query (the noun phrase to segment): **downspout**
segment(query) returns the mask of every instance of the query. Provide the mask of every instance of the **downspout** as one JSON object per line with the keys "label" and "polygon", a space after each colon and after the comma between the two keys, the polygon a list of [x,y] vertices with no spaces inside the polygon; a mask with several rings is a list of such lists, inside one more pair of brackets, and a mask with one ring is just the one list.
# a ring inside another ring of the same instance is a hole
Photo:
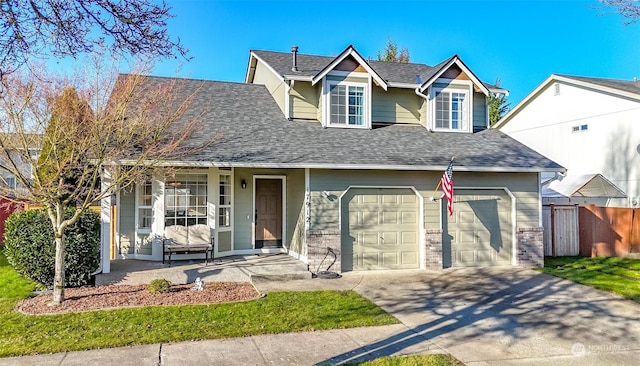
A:
{"label": "downspout", "polygon": [[[415,89],[416,96],[417,95],[420,97],[424,98],[425,102],[426,103],[427,103],[429,99],[427,95],[423,94],[420,90],[420,86]],[[433,132],[434,131],[430,128],[429,119],[430,118],[425,118],[425,125],[427,129],[429,132]],[[426,108],[427,112],[427,116],[428,114],[428,108]]]}

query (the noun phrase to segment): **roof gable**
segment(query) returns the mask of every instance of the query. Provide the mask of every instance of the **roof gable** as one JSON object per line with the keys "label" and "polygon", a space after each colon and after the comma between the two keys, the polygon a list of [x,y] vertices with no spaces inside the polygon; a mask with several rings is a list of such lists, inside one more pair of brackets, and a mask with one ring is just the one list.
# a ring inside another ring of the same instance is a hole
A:
{"label": "roof gable", "polygon": [[[370,74],[374,81],[386,91],[388,87],[387,82],[378,74],[356,50],[352,45],[349,45],[343,52],[334,59],[315,75],[311,78],[312,85],[314,85],[321,80],[330,72],[334,70],[341,70],[337,67],[348,68],[353,67],[357,68],[360,67],[369,74]],[[360,66],[355,67],[356,63]],[[346,69],[341,71],[347,71]]]}
{"label": "roof gable", "polygon": [[545,90],[555,82],[561,82],[572,85],[584,87],[597,91],[610,94],[624,98],[628,98],[640,101],[640,81],[630,81],[611,79],[570,76],[565,75],[552,74],[546,79],[524,98],[499,121],[494,126],[494,128],[500,128],[504,126],[527,105],[529,104]]}
{"label": "roof gable", "polygon": [[455,55],[435,66],[432,73],[429,76],[418,88],[420,92],[423,92],[438,79],[441,78],[455,79],[462,78],[471,81],[476,89],[488,96],[490,92],[486,85],[476,77],[470,69],[461,60],[458,55]]}

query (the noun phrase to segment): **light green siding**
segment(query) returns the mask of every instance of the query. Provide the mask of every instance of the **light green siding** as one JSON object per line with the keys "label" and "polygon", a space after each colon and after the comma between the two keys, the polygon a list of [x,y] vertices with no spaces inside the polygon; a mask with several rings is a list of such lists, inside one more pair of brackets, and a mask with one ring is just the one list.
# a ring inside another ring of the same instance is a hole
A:
{"label": "light green siding", "polygon": [[119,219],[120,249],[120,254],[135,254],[135,189],[120,191],[119,208],[120,215]]}
{"label": "light green siding", "polygon": [[379,87],[372,87],[372,122],[400,123],[417,124],[424,123],[425,117],[423,113],[423,109],[424,99],[418,96],[413,89],[408,89],[390,88],[386,91]]}
{"label": "light green siding", "polygon": [[295,85],[290,90],[290,106],[291,112],[290,116],[293,118],[308,119],[318,119],[318,114],[321,85],[319,82],[316,86],[312,86],[310,82],[295,81],[293,85]]}
{"label": "light green siding", "polygon": [[[253,196],[254,192],[253,179],[254,175],[275,176],[286,176],[286,217],[286,240],[285,247],[300,250],[303,246],[304,218],[304,169],[263,169],[235,168],[234,174],[234,250],[246,250],[253,249],[252,239],[254,210],[253,203]],[[241,182],[244,178],[247,183],[246,189],[242,189]]]}
{"label": "light green siding", "polygon": [[281,80],[270,70],[260,61],[257,61],[256,68],[253,83],[265,85],[269,92],[272,96],[280,108],[284,114],[285,108],[285,83]]}
{"label": "light green siding", "polygon": [[487,113],[486,98],[484,94],[475,92],[473,95],[473,124],[474,130],[485,129],[487,128],[487,120],[488,118]]}
{"label": "light green siding", "polygon": [[[358,171],[324,170],[313,169],[310,173],[311,206],[310,211],[311,217],[310,226],[311,230],[339,230],[339,204],[337,198],[350,186],[386,187],[395,186],[414,186],[424,198],[424,220],[426,228],[440,229],[440,201],[430,201],[432,194],[440,179],[442,172],[390,171],[378,171],[366,170]],[[455,187],[482,188],[498,188],[507,187],[516,198],[516,227],[539,227],[538,179],[536,173],[478,173],[456,172],[454,167],[454,177]],[[321,193],[326,190],[331,193],[333,199],[325,198]],[[442,196],[440,188],[435,195],[436,199]]]}
{"label": "light green siding", "polygon": [[[350,186],[377,187],[414,186],[424,198],[425,211],[432,210],[439,213],[439,203],[428,200],[441,177],[441,173],[435,172],[401,171],[385,171],[363,170],[354,171],[334,170],[321,170],[315,169],[310,171],[310,193],[311,197],[310,214],[310,230],[339,230],[339,198]],[[323,196],[322,191],[328,191],[332,195],[328,198]]]}

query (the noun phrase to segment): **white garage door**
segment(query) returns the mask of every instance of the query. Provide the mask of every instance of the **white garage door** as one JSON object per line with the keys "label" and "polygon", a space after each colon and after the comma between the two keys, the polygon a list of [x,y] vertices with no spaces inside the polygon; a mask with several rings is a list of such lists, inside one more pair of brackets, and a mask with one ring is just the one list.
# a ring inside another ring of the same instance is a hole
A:
{"label": "white garage door", "polygon": [[408,189],[351,189],[343,198],[343,225],[342,229],[343,269],[363,270],[382,269],[406,269],[419,268],[420,249],[419,244],[419,199],[412,190]]}
{"label": "white garage door", "polygon": [[[454,190],[454,216],[449,218],[445,208],[443,212],[447,215],[443,247],[446,266],[449,258],[452,267],[489,266],[510,265],[512,257],[512,206],[511,199],[504,190]],[[450,249],[450,257],[446,259],[448,245]]]}

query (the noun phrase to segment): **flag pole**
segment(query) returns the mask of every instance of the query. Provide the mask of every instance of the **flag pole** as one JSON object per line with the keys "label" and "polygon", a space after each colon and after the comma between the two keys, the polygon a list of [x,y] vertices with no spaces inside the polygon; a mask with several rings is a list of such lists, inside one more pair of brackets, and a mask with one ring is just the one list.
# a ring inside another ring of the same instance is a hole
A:
{"label": "flag pole", "polygon": [[[442,183],[442,179],[440,179],[437,185],[432,194],[431,199],[433,202],[434,198],[434,197],[437,191],[440,187]],[[453,156],[450,161],[450,163],[454,161],[455,157],[456,156]]]}

